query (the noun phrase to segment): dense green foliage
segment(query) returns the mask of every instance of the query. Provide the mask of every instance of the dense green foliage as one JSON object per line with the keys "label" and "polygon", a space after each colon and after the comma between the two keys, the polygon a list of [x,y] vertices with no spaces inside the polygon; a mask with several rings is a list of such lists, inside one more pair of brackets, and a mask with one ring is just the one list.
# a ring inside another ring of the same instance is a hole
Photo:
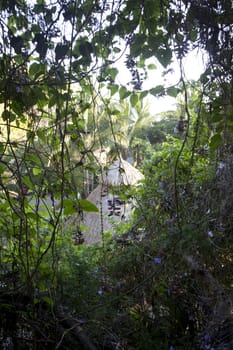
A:
{"label": "dense green foliage", "polygon": [[[5,0],[0,2],[0,102],[1,106],[0,127],[0,348],[5,349],[88,349],[229,350],[233,348],[232,287],[232,198],[232,130],[233,93],[232,86],[232,40],[233,12],[232,1],[124,0],[101,1],[81,0]],[[133,158],[136,165],[144,172],[145,180],[138,188],[132,188],[129,193],[122,189],[125,198],[133,196],[136,203],[131,221],[114,226],[114,235],[107,233],[102,243],[88,247],[83,244],[74,245],[74,232],[79,238],[78,243],[83,243],[81,236],[83,212],[97,212],[97,206],[85,199],[91,187],[95,186],[103,168],[98,156],[104,150],[108,161],[120,156]],[[143,90],[143,83],[151,69],[157,68],[146,59],[156,59],[163,67],[165,76],[174,57],[178,59],[180,67],[180,79],[176,86],[155,85],[149,90]],[[209,61],[199,81],[186,82],[183,70],[183,60],[193,48],[204,49]],[[145,98],[149,96],[159,98],[167,95],[177,98],[177,111],[160,115],[160,121],[154,119],[147,109]],[[123,86],[118,81],[118,63],[122,58],[133,79]],[[75,227],[70,227],[67,223],[71,215],[75,216]]]}

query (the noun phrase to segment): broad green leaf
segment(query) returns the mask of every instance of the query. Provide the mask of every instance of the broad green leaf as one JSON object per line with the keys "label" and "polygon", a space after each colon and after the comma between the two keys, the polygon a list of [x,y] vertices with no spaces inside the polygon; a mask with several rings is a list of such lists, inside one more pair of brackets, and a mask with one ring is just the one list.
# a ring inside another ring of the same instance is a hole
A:
{"label": "broad green leaf", "polygon": [[105,71],[106,76],[112,80],[110,81],[114,81],[118,73],[118,69],[117,68],[113,68],[107,67]]}
{"label": "broad green leaf", "polygon": [[168,88],[167,88],[166,92],[168,93],[166,94],[172,97],[176,97],[180,91],[179,89],[173,86],[172,86]]}
{"label": "broad green leaf", "polygon": [[200,82],[204,84],[208,83],[209,81],[208,72],[207,71],[205,72],[202,74],[201,74],[200,78]]}
{"label": "broad green leaf", "polygon": [[89,61],[91,53],[93,52],[93,49],[92,44],[87,41],[82,41],[84,42],[81,42],[78,48],[79,48],[79,51],[81,55]]}
{"label": "broad green leaf", "polygon": [[13,100],[11,106],[12,109],[14,113],[16,113],[17,116],[21,116],[23,114],[24,108],[24,107],[21,101],[19,101]]}
{"label": "broad green leaf", "polygon": [[157,97],[165,92],[165,90],[164,86],[160,85],[157,86],[149,90],[150,94],[151,94],[156,97]]}
{"label": "broad green leaf", "polygon": [[37,130],[37,135],[38,137],[41,141],[46,142],[47,138],[47,131],[45,130]]}
{"label": "broad green leaf", "polygon": [[144,97],[145,98],[148,94],[148,92],[146,89],[144,92],[143,90],[140,94],[140,98],[142,101]]}
{"label": "broad green leaf", "polygon": [[150,64],[146,67],[150,70],[155,70],[157,68],[155,64]]}
{"label": "broad green leaf", "polygon": [[111,110],[111,114],[114,115],[120,115],[121,113],[119,110],[115,109],[112,111]]}
{"label": "broad green leaf", "polygon": [[53,95],[49,97],[48,107],[50,108],[56,105],[57,103],[57,96],[55,95]]}
{"label": "broad green leaf", "polygon": [[22,179],[22,183],[28,187],[29,188],[33,187],[32,186],[32,183],[29,176],[24,176]]}
{"label": "broad green leaf", "polygon": [[130,97],[130,102],[133,108],[134,107],[135,107],[138,101],[138,95],[135,93],[133,93]]}
{"label": "broad green leaf", "polygon": [[87,212],[99,212],[99,209],[91,202],[85,199],[83,199],[79,201],[79,203],[82,209]]}
{"label": "broad green leaf", "polygon": [[118,85],[114,84],[110,84],[109,83],[108,88],[111,92],[111,96],[112,96],[118,91],[119,87]]}
{"label": "broad green leaf", "polygon": [[219,113],[215,112],[214,114],[213,112],[212,118],[211,118],[213,123],[217,123],[223,120],[223,117],[221,113]]}
{"label": "broad green leaf", "polygon": [[114,47],[113,50],[114,53],[120,53],[121,51],[121,49],[117,47]]}
{"label": "broad green leaf", "polygon": [[147,37],[143,34],[136,34],[134,37],[133,43],[131,44],[130,51],[130,56],[135,57],[139,56],[142,52],[142,48],[143,48],[147,39]]}
{"label": "broad green leaf", "polygon": [[213,135],[210,140],[210,150],[213,151],[217,150],[221,145],[223,140],[222,141],[222,137],[219,133],[214,135]]}
{"label": "broad green leaf", "polygon": [[63,202],[64,212],[65,215],[68,215],[73,214],[77,212],[77,209],[74,202],[73,201],[69,199],[65,199]]}
{"label": "broad green leaf", "polygon": [[67,44],[64,45],[59,43],[59,45],[58,43],[55,49],[56,58],[56,62],[57,61],[64,58],[66,55],[69,49],[69,45]]}
{"label": "broad green leaf", "polygon": [[27,218],[29,218],[35,221],[37,221],[39,217],[37,214],[37,213],[31,211],[27,211],[29,212],[26,212]]}
{"label": "broad green leaf", "polygon": [[233,121],[229,120],[226,122],[227,126],[232,127],[233,125]]}
{"label": "broad green leaf", "polygon": [[189,32],[189,38],[190,36],[191,41],[194,41],[192,42],[196,41],[196,40],[198,36],[198,34],[196,30],[192,30]]}
{"label": "broad green leaf", "polygon": [[126,98],[130,95],[130,92],[123,86],[122,86],[119,91],[120,99],[122,100]]}
{"label": "broad green leaf", "polygon": [[36,42],[37,43],[35,47],[36,51],[39,53],[40,57],[40,59],[44,59],[47,53],[48,48],[48,44],[47,39],[45,35],[41,33],[35,33],[34,42]]}
{"label": "broad green leaf", "polygon": [[41,174],[42,173],[42,169],[40,168],[33,168],[32,171],[33,171],[33,175],[36,175],[34,176]]}
{"label": "broad green leaf", "polygon": [[156,0],[148,0],[144,2],[144,9],[146,16],[147,19],[149,19],[153,18],[155,22],[155,18],[160,15],[160,5],[158,1]]}
{"label": "broad green leaf", "polygon": [[156,56],[159,61],[163,66],[164,67],[166,68],[171,61],[172,57],[172,50],[170,48],[162,49],[164,48],[159,48],[156,52]]}
{"label": "broad green leaf", "polygon": [[87,231],[88,230],[88,226],[84,225],[79,225],[81,231]]}
{"label": "broad green leaf", "polygon": [[0,154],[4,151],[5,147],[3,143],[1,141],[0,143]]}
{"label": "broad green leaf", "polygon": [[49,305],[53,305],[53,301],[54,302],[52,298],[48,296],[44,296],[40,299],[44,300],[42,301]]}
{"label": "broad green leaf", "polygon": [[39,166],[41,166],[41,162],[40,158],[35,155],[36,154],[27,153],[25,156],[25,160],[28,162],[32,161],[33,162]]}
{"label": "broad green leaf", "polygon": [[3,165],[0,165],[0,175],[3,174],[6,169]]}
{"label": "broad green leaf", "polygon": [[36,33],[40,33],[41,29],[39,25],[40,24],[34,24],[36,23],[32,24],[31,29],[32,32]]}
{"label": "broad green leaf", "polygon": [[29,69],[29,74],[32,76],[38,77],[43,74],[45,73],[45,66],[44,64],[36,63],[35,62],[33,63],[32,64]]}
{"label": "broad green leaf", "polygon": [[3,111],[2,116],[2,118],[4,121],[9,120],[7,121],[12,122],[16,119],[16,115],[13,113],[9,111]]}

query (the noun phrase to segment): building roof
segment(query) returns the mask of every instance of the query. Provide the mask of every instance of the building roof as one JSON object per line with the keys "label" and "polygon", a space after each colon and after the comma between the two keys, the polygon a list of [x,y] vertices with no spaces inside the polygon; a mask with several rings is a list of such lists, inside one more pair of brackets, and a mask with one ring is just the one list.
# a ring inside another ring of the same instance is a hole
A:
{"label": "building roof", "polygon": [[141,180],[144,178],[143,174],[137,169],[134,167],[128,162],[122,159],[118,159],[106,169],[107,170],[103,172],[101,179],[101,183],[102,183],[108,186],[130,185],[135,185]]}

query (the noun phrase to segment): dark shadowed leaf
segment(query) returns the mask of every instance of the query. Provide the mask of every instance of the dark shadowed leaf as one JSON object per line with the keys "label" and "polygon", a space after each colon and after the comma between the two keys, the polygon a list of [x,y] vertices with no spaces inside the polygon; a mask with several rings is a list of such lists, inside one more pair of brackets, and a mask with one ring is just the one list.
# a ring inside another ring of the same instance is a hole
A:
{"label": "dark shadowed leaf", "polygon": [[210,150],[213,151],[217,150],[221,145],[223,140],[222,141],[222,137],[219,133],[214,135],[213,135],[210,140]]}

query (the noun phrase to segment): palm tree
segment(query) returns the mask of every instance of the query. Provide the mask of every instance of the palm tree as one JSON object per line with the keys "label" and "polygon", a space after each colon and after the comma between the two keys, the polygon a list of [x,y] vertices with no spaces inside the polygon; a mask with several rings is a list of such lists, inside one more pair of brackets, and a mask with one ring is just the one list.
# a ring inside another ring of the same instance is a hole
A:
{"label": "palm tree", "polygon": [[[100,158],[104,159],[104,163],[111,163],[117,158],[122,158],[126,160],[131,158],[135,166],[140,166],[142,157],[141,155],[143,146],[143,142],[149,143],[148,131],[156,117],[152,116],[149,110],[149,104],[143,105],[140,101],[133,107],[131,106],[130,101],[125,99],[123,102],[116,101],[103,100],[96,100],[95,106],[87,110],[86,119],[86,133],[81,136],[86,140],[82,141],[86,144],[87,149],[91,150],[96,157],[101,166],[104,165]],[[101,157],[104,153],[105,157]]]}

